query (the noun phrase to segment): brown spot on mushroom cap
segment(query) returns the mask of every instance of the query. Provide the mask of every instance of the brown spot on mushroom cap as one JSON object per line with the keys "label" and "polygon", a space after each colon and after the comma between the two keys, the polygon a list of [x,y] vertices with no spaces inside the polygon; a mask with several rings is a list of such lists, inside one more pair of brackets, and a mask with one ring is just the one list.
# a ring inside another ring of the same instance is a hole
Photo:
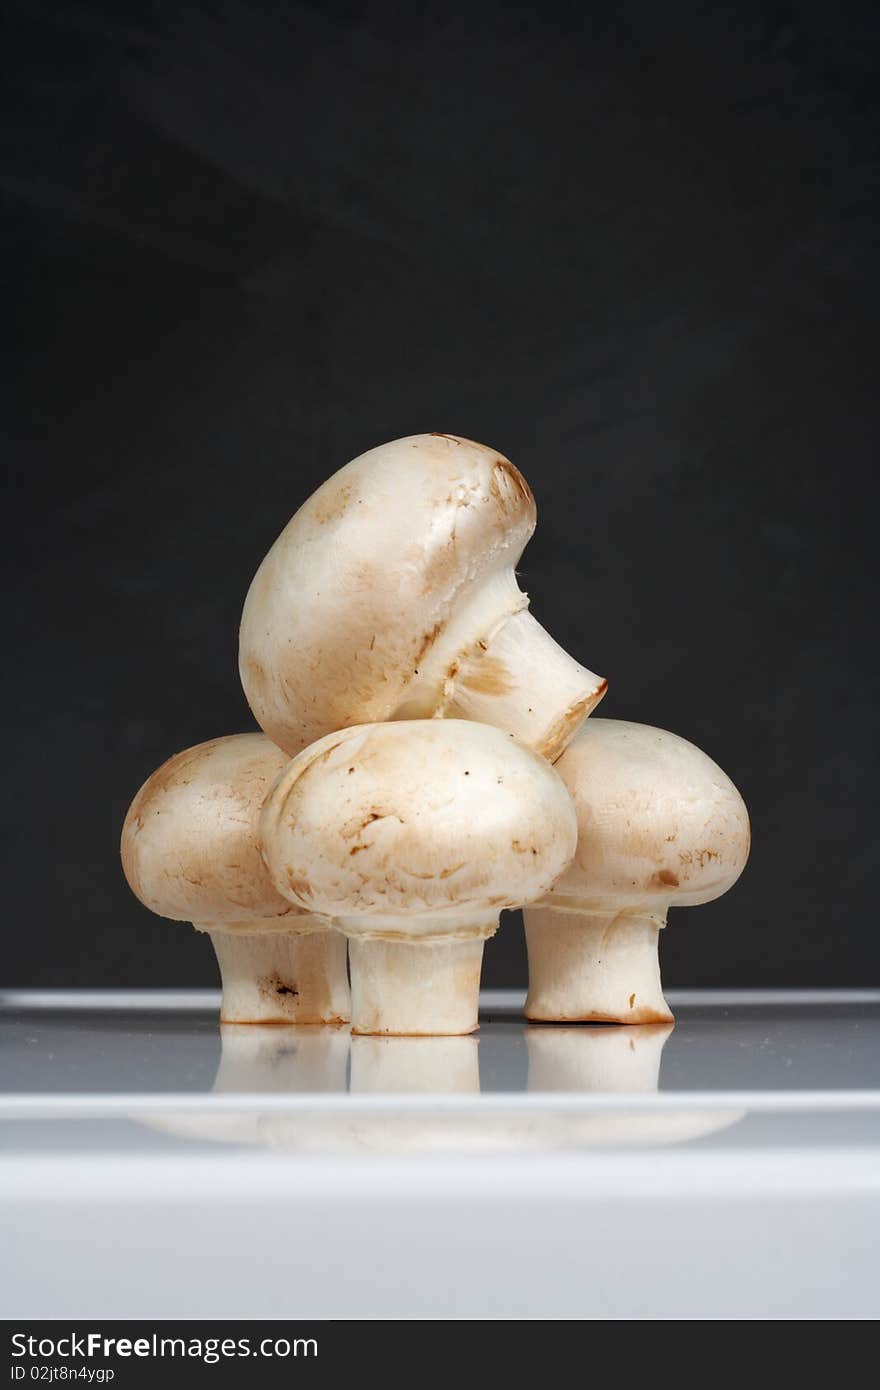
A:
{"label": "brown spot on mushroom cap", "polygon": [[341,517],[347,510],[351,500],[352,486],[348,480],[340,480],[334,476],[321,486],[313,496],[312,502],[314,519],[321,525],[325,525]]}
{"label": "brown spot on mushroom cap", "polygon": [[308,898],[312,896],[312,890],[308,881],[305,877],[299,874],[289,871],[287,875],[287,879],[291,892],[298,897]]}
{"label": "brown spot on mushroom cap", "polygon": [[270,684],[270,677],[262,663],[250,655],[243,660],[241,674],[242,678],[255,693],[258,698],[265,698],[269,690]]}
{"label": "brown spot on mushroom cap", "polygon": [[155,771],[141,789],[135,803],[144,806],[152,806],[159,799],[161,794],[171,791],[188,784],[193,773],[204,764],[208,762],[215,751],[229,740],[223,739],[214,739],[184,750],[172,756]]}
{"label": "brown spot on mushroom cap", "polygon": [[426,653],[436,640],[442,631],[445,625],[443,622],[436,622],[428,631],[423,634],[420,644],[414,656],[414,665],[418,667]]}
{"label": "brown spot on mushroom cap", "polygon": [[664,869],[658,871],[654,874],[651,882],[653,886],[666,886],[674,888],[678,887],[680,881],[677,875],[669,870]]}
{"label": "brown spot on mushroom cap", "polygon": [[702,868],[708,863],[721,857],[718,851],[707,847],[698,850],[688,851],[682,851],[679,855],[680,863],[685,866],[696,866]]}
{"label": "brown spot on mushroom cap", "polygon": [[492,492],[505,508],[513,506],[517,511],[524,506],[530,512],[536,514],[536,503],[530,487],[518,469],[507,459],[499,458],[493,466],[490,485]]}

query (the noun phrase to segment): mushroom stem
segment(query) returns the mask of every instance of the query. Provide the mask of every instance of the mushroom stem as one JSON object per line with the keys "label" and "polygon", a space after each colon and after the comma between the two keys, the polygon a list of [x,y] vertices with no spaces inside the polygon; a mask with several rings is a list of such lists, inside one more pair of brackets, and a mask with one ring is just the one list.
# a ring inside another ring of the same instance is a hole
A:
{"label": "mushroom stem", "polygon": [[506,617],[499,627],[467,654],[453,678],[451,696],[445,710],[446,717],[457,717],[498,726],[552,762],[563,752],[574,733],[603,697],[608,682],[575,662],[525,608]]}
{"label": "mushroom stem", "polygon": [[346,939],[337,931],[323,930],[295,934],[276,930],[252,931],[253,923],[247,923],[247,929],[195,924],[211,936],[222,979],[221,1022],[225,1024],[319,1024],[347,1022],[350,1012],[350,995],[346,971]]}
{"label": "mushroom stem", "polygon": [[635,908],[603,911],[571,910],[542,906],[527,908],[524,914],[529,967],[529,988],[525,1009],[526,1018],[536,1021],[574,1022],[585,1021],[643,1024],[671,1022],[673,1017],[663,996],[658,957],[659,933],[666,919]]}
{"label": "mushroom stem", "polygon": [[484,940],[478,937],[425,944],[361,936],[349,939],[352,992],[352,1033],[378,1035],[456,1035],[472,1033],[478,1026],[478,997]]}

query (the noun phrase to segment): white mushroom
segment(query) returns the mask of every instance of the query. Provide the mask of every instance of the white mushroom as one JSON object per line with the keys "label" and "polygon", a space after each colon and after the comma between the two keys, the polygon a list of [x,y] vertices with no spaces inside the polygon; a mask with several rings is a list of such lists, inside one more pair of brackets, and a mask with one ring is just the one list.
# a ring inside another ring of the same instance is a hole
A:
{"label": "white mushroom", "polygon": [[240,634],[240,672],[245,693],[259,724],[274,741],[294,755],[328,732],[364,722],[447,716],[495,724],[553,761],[605,691],[607,683],[571,659],[528,612],[528,598],[518,587],[514,569],[537,521],[534,499],[519,471],[497,451],[445,433],[399,439],[365,453],[338,471],[301,506],[260,565],[245,601]]}
{"label": "white mushroom", "polygon": [[730,779],[704,753],[680,737],[655,728],[619,721],[588,720],[556,766],[572,797],[578,817],[578,847],[573,862],[546,897],[525,912],[530,981],[525,1013],[531,1020],[657,1023],[673,1017],[662,994],[657,944],[669,907],[705,903],[724,894],[740,876],[749,854],[749,820],[743,800]]}
{"label": "white mushroom", "polygon": [[193,747],[171,758],[148,779],[133,801],[123,827],[121,849],[124,873],[134,893],[148,908],[162,917],[193,922],[197,930],[209,933],[219,962],[223,988],[221,1018],[228,1023],[317,1023],[347,1020],[350,1006],[344,939],[323,919],[294,906],[276,891],[262,861],[256,832],[259,812],[265,794],[288,760],[264,735],[256,733],[222,738]]}
{"label": "white mushroom", "polygon": [[328,735],[292,761],[268,794],[259,823],[264,855],[277,889],[298,906],[329,916],[350,939],[353,1032],[388,1034],[461,1034],[475,1029],[483,941],[496,931],[500,911],[540,897],[568,864],[576,842],[575,816],[565,788],[549,763],[493,727],[456,719],[365,725]]}

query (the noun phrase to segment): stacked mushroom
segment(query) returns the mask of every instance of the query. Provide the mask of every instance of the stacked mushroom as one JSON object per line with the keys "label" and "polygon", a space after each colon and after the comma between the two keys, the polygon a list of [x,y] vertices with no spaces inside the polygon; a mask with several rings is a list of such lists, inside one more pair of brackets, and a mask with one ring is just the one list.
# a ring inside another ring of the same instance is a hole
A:
{"label": "stacked mushroom", "polygon": [[378,1034],[459,1034],[474,1030],[483,945],[505,908],[537,904],[527,921],[532,984],[527,1012],[534,1019],[653,1021],[669,1017],[660,989],[655,940],[669,903],[705,901],[732,884],[746,860],[749,822],[733,785],[697,750],[670,735],[606,721],[585,722],[607,685],[564,652],[531,615],[513,571],[537,521],[533,496],[516,468],[493,450],[456,436],[429,433],[371,449],[333,475],[295,514],[258,569],[245,601],[240,634],[240,670],[244,691],[263,733],[219,739],[178,755],[153,774],[135,798],[122,831],[123,866],[131,888],[150,909],[210,933],[222,971],[224,1023],[343,1022],[350,1014],[344,938],[349,937],[352,1030]]}

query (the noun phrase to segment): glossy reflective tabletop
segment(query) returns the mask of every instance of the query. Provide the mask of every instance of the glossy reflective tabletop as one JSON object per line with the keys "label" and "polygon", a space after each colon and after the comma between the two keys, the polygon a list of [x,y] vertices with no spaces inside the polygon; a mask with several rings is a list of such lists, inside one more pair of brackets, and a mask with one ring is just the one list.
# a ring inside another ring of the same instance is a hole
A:
{"label": "glossy reflective tabletop", "polygon": [[[210,993],[120,994],[7,994],[0,999],[0,1221],[14,1253],[0,1290],[9,1316],[402,1316],[729,1317],[870,1317],[880,1312],[876,1258],[880,1205],[880,991],[802,994],[672,994],[675,1027],[527,1025],[518,995],[486,994],[479,1032],[468,1038],[354,1039],[344,1028],[218,1027],[218,997]],[[230,1285],[225,1270],[230,1259],[249,1266],[247,1286]],[[367,1262],[369,1281],[352,1274]],[[423,1277],[406,1277],[416,1259]]]}
{"label": "glossy reflective tabletop", "polygon": [[0,994],[0,1114],[64,1110],[63,1099],[101,1098],[106,1109],[146,1097],[273,1094],[294,1105],[299,1097],[393,1094],[474,1096],[651,1094],[692,1093],[747,1095],[772,1093],[785,1103],[831,1102],[845,1092],[880,1093],[880,992],[670,994],[676,1017],[675,1026],[529,1025],[523,1020],[521,994],[494,992],[483,995],[479,1033],[461,1039],[351,1039],[347,1029],[217,1026],[218,996],[209,991],[184,993]]}

